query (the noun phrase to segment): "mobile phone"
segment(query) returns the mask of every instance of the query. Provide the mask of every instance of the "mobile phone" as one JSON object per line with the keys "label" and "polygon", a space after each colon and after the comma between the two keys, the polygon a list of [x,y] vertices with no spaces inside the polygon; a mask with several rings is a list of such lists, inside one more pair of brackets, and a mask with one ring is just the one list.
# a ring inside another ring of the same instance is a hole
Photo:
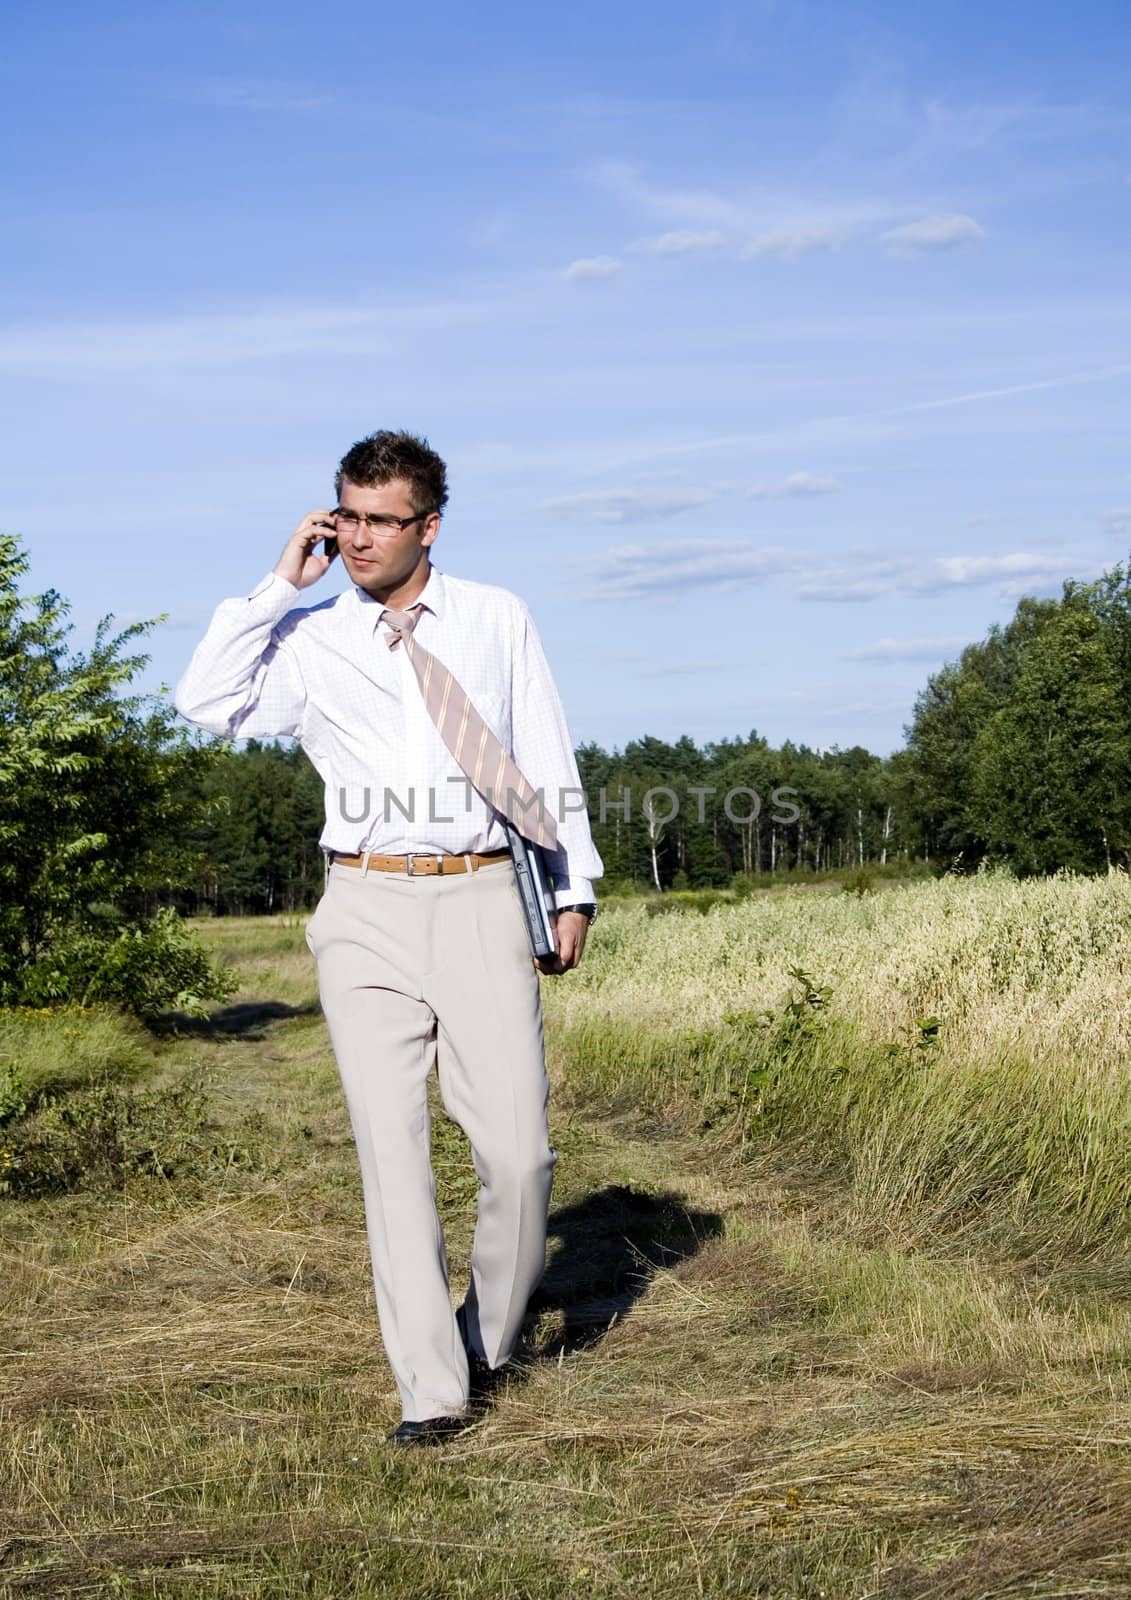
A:
{"label": "mobile phone", "polygon": [[315,525],[323,528],[327,531],[322,535],[323,554],[327,556],[331,563],[339,552],[337,539],[333,524],[329,522],[320,522]]}

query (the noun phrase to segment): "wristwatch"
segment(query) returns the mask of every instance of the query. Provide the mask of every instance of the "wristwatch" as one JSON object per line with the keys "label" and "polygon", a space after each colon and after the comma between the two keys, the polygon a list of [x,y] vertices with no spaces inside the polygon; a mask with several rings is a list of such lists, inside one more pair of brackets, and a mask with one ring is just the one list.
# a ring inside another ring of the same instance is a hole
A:
{"label": "wristwatch", "polygon": [[558,907],[559,911],[569,910],[582,913],[587,916],[589,927],[597,920],[598,908],[595,903],[590,902]]}

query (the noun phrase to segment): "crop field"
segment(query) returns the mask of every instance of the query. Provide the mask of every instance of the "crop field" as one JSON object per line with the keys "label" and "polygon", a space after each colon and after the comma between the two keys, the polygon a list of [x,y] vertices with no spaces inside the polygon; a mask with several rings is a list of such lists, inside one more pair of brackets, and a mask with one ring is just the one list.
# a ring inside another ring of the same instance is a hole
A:
{"label": "crop field", "polygon": [[[241,990],[208,1018],[169,1017],[151,1031],[102,1009],[0,1014],[0,1593],[13,1596],[410,1597],[510,1600],[678,1595],[814,1600],[1131,1596],[1131,881],[1119,872],[1101,878],[994,876],[721,896],[633,898],[608,905],[578,972],[544,983],[556,1167],[547,1274],[531,1305],[521,1362],[465,1435],[437,1450],[392,1452],[383,1439],[400,1415],[378,1337],[355,1152],[299,917],[199,922],[207,946],[239,970]],[[476,1187],[465,1141],[435,1105],[434,1155],[456,1299],[466,1278]]]}

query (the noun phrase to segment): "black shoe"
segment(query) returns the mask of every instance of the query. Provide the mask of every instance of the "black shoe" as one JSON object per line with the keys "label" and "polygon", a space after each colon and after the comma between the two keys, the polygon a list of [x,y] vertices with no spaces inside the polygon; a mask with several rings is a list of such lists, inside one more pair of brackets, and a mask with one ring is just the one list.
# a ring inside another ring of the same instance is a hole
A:
{"label": "black shoe", "polygon": [[436,1445],[444,1443],[455,1437],[469,1426],[469,1419],[461,1416],[442,1416],[421,1420],[405,1420],[391,1433],[387,1435],[387,1442],[396,1445]]}
{"label": "black shoe", "polygon": [[506,1387],[510,1381],[521,1382],[529,1366],[525,1360],[512,1357],[497,1367],[493,1367],[483,1358],[470,1353],[468,1357],[469,1377],[469,1404],[473,1407],[482,1407],[490,1403],[498,1393]]}
{"label": "black shoe", "polygon": [[492,1367],[484,1358],[470,1352],[468,1357],[469,1379],[469,1403],[473,1405],[488,1402],[505,1383],[514,1370],[513,1363],[507,1362],[498,1367]]}

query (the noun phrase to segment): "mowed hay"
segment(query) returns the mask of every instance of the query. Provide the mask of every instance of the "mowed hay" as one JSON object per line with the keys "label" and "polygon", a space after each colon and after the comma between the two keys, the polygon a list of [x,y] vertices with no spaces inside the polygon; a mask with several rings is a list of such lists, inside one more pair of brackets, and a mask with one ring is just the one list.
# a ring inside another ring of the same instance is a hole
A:
{"label": "mowed hay", "polygon": [[[694,1594],[839,1600],[1131,1594],[1131,1328],[1117,1198],[1120,1053],[1110,1019],[1091,1019],[1082,1049],[1048,1048],[1041,1018],[1065,1030],[1082,988],[1119,1006],[1127,887],[1118,879],[1023,886],[994,880],[892,889],[881,895],[759,896],[732,908],[647,919],[630,906],[601,919],[582,970],[544,988],[555,1077],[553,1143],[558,1151],[548,1269],[529,1316],[523,1359],[467,1434],[438,1452],[391,1452],[383,1441],[399,1410],[379,1345],[355,1153],[298,926],[231,922],[207,930],[242,967],[246,987],[212,1027],[162,1040],[160,1073],[209,1065],[217,1133],[263,1119],[254,1164],[0,1206],[0,1593],[56,1595],[550,1597]],[[476,1187],[464,1140],[434,1104],[434,1148],[456,1299],[465,1282]],[[938,1043],[922,1041],[927,1000],[941,1019]]]}

